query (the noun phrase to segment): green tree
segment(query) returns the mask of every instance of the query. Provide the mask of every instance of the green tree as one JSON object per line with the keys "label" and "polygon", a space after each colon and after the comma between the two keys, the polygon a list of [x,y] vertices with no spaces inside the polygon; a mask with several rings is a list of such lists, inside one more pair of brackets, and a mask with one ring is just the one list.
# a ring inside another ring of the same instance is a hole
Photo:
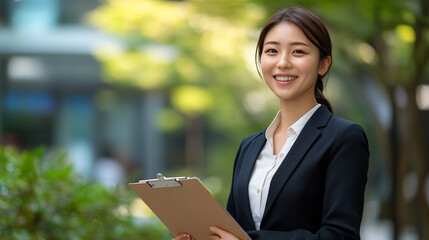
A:
{"label": "green tree", "polygon": [[[101,46],[96,54],[102,64],[106,80],[113,83],[139,87],[148,92],[155,92],[168,98],[168,105],[157,117],[160,127],[167,131],[184,128],[186,137],[186,164],[189,169],[202,170],[202,159],[206,158],[205,152],[224,152],[236,148],[219,139],[216,150],[204,150],[205,124],[208,124],[213,132],[220,129],[238,137],[235,142],[245,134],[237,134],[266,121],[272,114],[260,114],[274,111],[275,105],[266,106],[270,100],[269,93],[261,91],[262,81],[257,77],[253,62],[253,51],[255,44],[255,25],[265,17],[264,9],[247,1],[208,1],[196,0],[192,1],[120,0],[111,0],[94,11],[90,17],[91,22],[101,29],[118,36],[119,44],[112,46]],[[220,159],[231,167],[234,153],[229,152]],[[228,138],[232,136],[221,136]]]}
{"label": "green tree", "polygon": [[[143,202],[127,187],[114,189],[110,189],[98,184],[85,182],[75,173],[71,164],[67,160],[65,154],[45,153],[43,149],[20,152],[12,148],[1,148],[0,149],[0,208],[0,238],[5,240],[58,239],[104,239],[108,240],[121,239],[172,239],[165,227],[151,215],[146,216],[146,223],[139,223],[139,218],[134,217],[133,212],[138,204]],[[145,209],[140,207],[137,212],[141,214]]]}

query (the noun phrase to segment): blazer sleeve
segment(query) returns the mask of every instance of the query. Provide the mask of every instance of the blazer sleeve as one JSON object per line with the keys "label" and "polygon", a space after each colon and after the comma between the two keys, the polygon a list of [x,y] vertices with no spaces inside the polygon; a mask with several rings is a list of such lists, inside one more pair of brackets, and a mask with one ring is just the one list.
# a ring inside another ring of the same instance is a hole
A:
{"label": "blazer sleeve", "polygon": [[364,193],[367,180],[367,174],[369,158],[368,142],[365,133],[359,124],[351,124],[343,130],[337,138],[329,152],[326,170],[325,187],[325,191],[321,223],[321,228],[315,233],[302,229],[298,229],[286,232],[262,230],[256,231],[248,231],[249,236],[255,240],[270,240],[274,239],[303,240],[347,240],[360,239],[360,225],[362,216],[364,199]]}
{"label": "blazer sleeve", "polygon": [[[230,215],[235,219],[237,218],[237,212],[235,204],[234,192],[231,184],[231,188],[230,193],[228,199],[226,208]],[[240,154],[242,150],[243,143],[245,142],[247,138],[245,138],[241,143],[236,154],[235,160],[234,161],[233,170],[232,183],[236,182],[235,181],[235,171],[237,167],[238,160],[240,156]]]}

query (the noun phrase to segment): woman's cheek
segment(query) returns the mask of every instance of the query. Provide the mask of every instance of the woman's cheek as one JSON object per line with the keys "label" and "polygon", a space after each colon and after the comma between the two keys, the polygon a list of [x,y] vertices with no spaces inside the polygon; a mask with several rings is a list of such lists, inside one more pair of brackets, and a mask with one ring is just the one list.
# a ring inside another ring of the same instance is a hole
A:
{"label": "woman's cheek", "polygon": [[265,58],[261,59],[261,68],[263,75],[270,74],[268,75],[272,75],[271,71],[272,71],[274,64],[275,66],[275,61],[272,59],[268,58]]}

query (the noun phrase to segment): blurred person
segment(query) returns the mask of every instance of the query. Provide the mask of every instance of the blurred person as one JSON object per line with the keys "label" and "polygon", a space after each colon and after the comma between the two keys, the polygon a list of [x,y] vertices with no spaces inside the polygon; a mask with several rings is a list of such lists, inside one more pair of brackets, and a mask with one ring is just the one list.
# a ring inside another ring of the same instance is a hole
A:
{"label": "blurred person", "polygon": [[107,148],[106,148],[104,156],[97,160],[95,164],[95,177],[98,182],[108,187],[115,187],[120,184],[122,184],[125,176],[125,172],[124,168],[119,161],[115,158],[113,156]]}
{"label": "blurred person", "polygon": [[[256,57],[258,70],[268,86],[280,100],[280,110],[266,129],[244,138],[238,150],[234,164],[232,186],[226,209],[252,239],[270,240],[279,239],[324,239],[328,240],[345,239],[360,239],[360,227],[362,216],[369,157],[368,143],[365,132],[360,125],[334,116],[331,105],[323,94],[323,79],[329,70],[332,62],[331,40],[325,24],[316,16],[304,8],[293,7],[280,10],[270,18],[261,31],[256,50]],[[209,227],[213,234],[209,239],[239,239],[231,234],[215,226]],[[178,236],[173,240],[193,239],[191,235],[185,233]]]}

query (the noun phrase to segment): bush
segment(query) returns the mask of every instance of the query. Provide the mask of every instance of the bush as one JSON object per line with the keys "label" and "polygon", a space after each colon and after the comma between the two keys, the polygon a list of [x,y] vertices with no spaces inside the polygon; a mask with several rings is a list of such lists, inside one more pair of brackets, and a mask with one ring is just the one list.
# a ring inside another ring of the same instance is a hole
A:
{"label": "bush", "polygon": [[161,223],[154,218],[138,222],[130,213],[130,203],[136,196],[126,185],[113,189],[105,187],[99,184],[85,182],[74,172],[71,164],[67,162],[65,154],[58,154],[46,155],[43,149],[20,152],[11,148],[0,148],[0,239],[24,240],[29,239],[68,239],[72,240],[79,239],[171,239],[171,235]]}

